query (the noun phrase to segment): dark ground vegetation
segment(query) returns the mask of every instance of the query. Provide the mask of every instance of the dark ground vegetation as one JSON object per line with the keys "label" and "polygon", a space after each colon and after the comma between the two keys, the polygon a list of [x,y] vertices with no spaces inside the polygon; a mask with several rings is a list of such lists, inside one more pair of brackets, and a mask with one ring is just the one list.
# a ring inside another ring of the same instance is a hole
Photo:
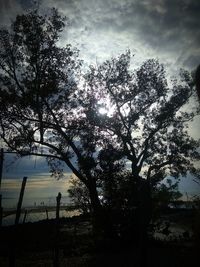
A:
{"label": "dark ground vegetation", "polygon": [[[123,235],[118,234],[108,237],[102,235],[94,236],[91,225],[90,216],[78,216],[76,217],[60,219],[57,247],[59,248],[59,262],[61,267],[68,266],[83,266],[87,267],[91,266],[138,266],[138,251],[137,236]],[[16,259],[16,266],[22,267],[29,266],[53,266],[54,253],[56,246],[56,225],[55,220],[48,220],[35,223],[27,223],[23,225],[2,227],[0,233],[1,237],[0,250],[0,263],[2,267],[9,266],[9,259],[14,251]],[[199,236],[199,215],[197,211],[184,209],[180,210],[174,210],[165,210],[160,217],[160,220],[186,227],[190,231],[186,231],[177,237],[173,236],[167,239],[168,234],[165,228],[160,227],[160,231],[165,234],[166,239],[159,239],[152,236],[152,229],[149,229],[149,234],[147,250],[147,266],[172,266],[177,267],[192,266],[198,266]]]}

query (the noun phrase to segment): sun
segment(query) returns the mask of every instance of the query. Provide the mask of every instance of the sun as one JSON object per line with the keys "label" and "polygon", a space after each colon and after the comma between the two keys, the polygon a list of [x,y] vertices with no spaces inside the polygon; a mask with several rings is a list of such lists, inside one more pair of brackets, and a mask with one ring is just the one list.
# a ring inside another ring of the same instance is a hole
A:
{"label": "sun", "polygon": [[100,107],[98,111],[101,115],[106,115],[108,112],[108,110],[104,107]]}
{"label": "sun", "polygon": [[[111,118],[116,113],[117,109],[118,109],[116,104],[115,104],[108,98],[102,98],[104,99],[100,99],[97,104],[98,104],[98,109],[97,109],[99,114],[103,116],[106,116]],[[120,113],[125,117],[127,117],[130,112],[130,108],[128,104],[129,103],[125,103],[119,107]]]}
{"label": "sun", "polygon": [[98,102],[99,108],[98,107],[98,112],[100,115],[109,116],[107,117],[112,117],[112,115],[113,115],[115,111],[115,107],[111,102],[109,98],[104,99],[106,98],[102,99],[101,98]]}

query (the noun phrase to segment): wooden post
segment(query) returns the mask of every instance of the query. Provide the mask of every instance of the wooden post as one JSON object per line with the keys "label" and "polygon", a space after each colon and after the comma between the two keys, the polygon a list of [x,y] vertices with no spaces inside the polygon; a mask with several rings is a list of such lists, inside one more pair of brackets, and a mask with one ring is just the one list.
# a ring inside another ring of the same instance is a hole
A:
{"label": "wooden post", "polygon": [[24,194],[25,187],[26,185],[27,177],[24,177],[22,183],[20,194],[18,203],[17,208],[16,216],[15,221],[15,225],[18,225],[21,212],[21,208]]}
{"label": "wooden post", "polygon": [[2,196],[0,193],[0,228],[2,225],[3,213],[2,200]]}
{"label": "wooden post", "polygon": [[2,175],[3,171],[3,167],[4,153],[3,148],[1,148],[0,155],[0,227],[2,226],[3,212],[2,202],[1,187]]}
{"label": "wooden post", "polygon": [[[27,177],[24,177],[22,183],[20,194],[17,207],[15,222],[15,226],[17,226],[18,225],[21,212],[21,209],[23,198],[25,188],[27,179]],[[15,267],[16,253],[16,238],[15,235],[13,240],[11,245],[10,243],[10,248],[9,263],[9,267]],[[25,218],[24,216],[24,220],[25,222]]]}
{"label": "wooden post", "polygon": [[26,220],[27,214],[27,212],[29,211],[25,210],[23,221],[23,225],[24,224]]}
{"label": "wooden post", "polygon": [[49,219],[48,214],[48,209],[46,209],[46,211],[47,221]]}
{"label": "wooden post", "polygon": [[4,153],[3,148],[1,148],[0,155],[0,190],[1,188],[1,183],[2,179],[3,167]]}
{"label": "wooden post", "polygon": [[53,266],[55,267],[59,267],[60,266],[59,255],[59,218],[60,204],[61,198],[62,196],[60,192],[59,192],[57,197],[56,198],[57,205],[56,208],[56,230],[55,243],[54,260]]}
{"label": "wooden post", "polygon": [[58,222],[59,218],[60,205],[60,201],[62,196],[60,192],[59,192],[57,197],[56,198],[57,205],[56,208],[56,222]]}

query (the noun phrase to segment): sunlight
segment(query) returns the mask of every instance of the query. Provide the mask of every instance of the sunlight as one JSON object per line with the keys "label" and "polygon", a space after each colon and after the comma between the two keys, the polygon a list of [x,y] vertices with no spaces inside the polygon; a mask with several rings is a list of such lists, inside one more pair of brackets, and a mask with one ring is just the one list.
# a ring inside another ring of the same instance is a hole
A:
{"label": "sunlight", "polygon": [[98,111],[100,115],[107,115],[108,117],[112,117],[112,115],[113,115],[115,111],[115,107],[111,102],[109,98],[103,98],[99,100],[98,103],[99,106]]}
{"label": "sunlight", "polygon": [[102,107],[101,108],[100,107],[98,111],[101,115],[105,115],[109,112],[108,111],[106,108]]}
{"label": "sunlight", "polygon": [[[112,117],[114,114],[116,110],[116,105],[112,104],[109,98],[105,99],[106,98],[99,100],[98,103],[99,107],[98,110],[99,114],[103,115],[107,115],[108,117]],[[128,116],[128,115],[130,111],[130,107],[126,103],[123,105],[121,105],[120,110],[121,114],[124,116]]]}

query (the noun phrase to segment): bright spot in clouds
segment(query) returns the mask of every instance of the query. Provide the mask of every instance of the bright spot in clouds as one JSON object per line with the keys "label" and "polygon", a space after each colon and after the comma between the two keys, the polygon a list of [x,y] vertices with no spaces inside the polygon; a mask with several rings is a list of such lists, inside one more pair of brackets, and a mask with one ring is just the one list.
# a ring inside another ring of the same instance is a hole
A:
{"label": "bright spot in clouds", "polygon": [[107,96],[106,98],[105,97],[101,99],[100,99],[97,104],[99,105],[99,107],[98,112],[102,115],[107,115],[108,117],[112,117],[115,111],[115,105],[112,104],[110,99]]}
{"label": "bright spot in clouds", "polygon": [[100,109],[99,107],[99,112],[101,115],[105,115],[109,112],[108,111],[106,108],[102,107]]}

